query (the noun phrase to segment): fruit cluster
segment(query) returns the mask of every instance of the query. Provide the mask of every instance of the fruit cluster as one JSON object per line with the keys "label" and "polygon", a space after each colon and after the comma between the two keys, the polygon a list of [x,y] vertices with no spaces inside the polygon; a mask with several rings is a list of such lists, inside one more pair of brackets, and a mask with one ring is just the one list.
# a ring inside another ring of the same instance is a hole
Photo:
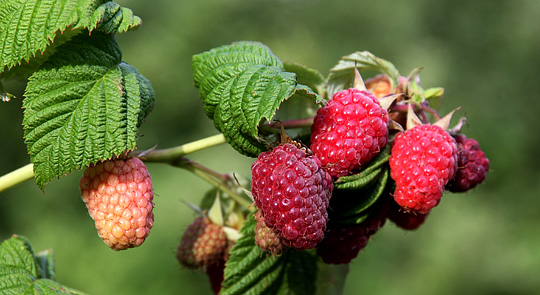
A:
{"label": "fruit cluster", "polygon": [[[356,83],[360,88],[350,88],[337,92],[316,114],[311,130],[309,145],[305,146],[288,142],[261,154],[252,166],[252,193],[257,209],[256,243],[264,251],[277,254],[289,246],[299,250],[315,248],[318,255],[327,263],[349,263],[367,243],[372,235],[389,219],[402,229],[413,230],[420,226],[434,207],[439,204],[444,191],[464,192],[482,182],[489,168],[489,162],[476,141],[460,133],[459,127],[449,130],[451,114],[441,119],[427,102],[418,103],[410,99],[409,80],[403,77],[399,79],[400,85],[392,89],[389,78],[383,74],[364,82]],[[343,218],[342,212],[364,198],[360,189],[336,189],[335,185],[341,185],[351,177],[361,179],[362,172],[369,169],[370,162],[389,144],[385,166],[391,178],[376,202],[355,219]],[[439,120],[432,125],[427,119],[426,110]]]}

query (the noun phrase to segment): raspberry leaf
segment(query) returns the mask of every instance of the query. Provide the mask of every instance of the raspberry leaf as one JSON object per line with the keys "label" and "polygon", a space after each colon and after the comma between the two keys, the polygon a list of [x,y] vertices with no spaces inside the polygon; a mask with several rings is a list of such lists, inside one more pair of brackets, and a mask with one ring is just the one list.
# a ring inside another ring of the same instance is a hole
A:
{"label": "raspberry leaf", "polygon": [[220,294],[224,295],[237,294],[289,294],[293,295],[310,294],[315,294],[315,283],[317,264],[317,260],[315,256],[308,251],[302,251],[290,250],[286,251],[279,256],[274,256],[262,252],[258,246],[256,246],[253,233],[255,229],[256,222],[252,214],[241,229],[242,237],[238,239],[237,243],[232,249],[225,270],[225,277]]}
{"label": "raspberry leaf", "polygon": [[392,184],[388,182],[389,176],[389,171],[388,167],[384,167],[381,172],[377,175],[376,181],[365,187],[360,190],[356,190],[358,195],[354,198],[347,198],[347,200],[342,200],[337,202],[331,203],[330,207],[333,209],[333,214],[335,214],[332,220],[338,223],[357,224],[365,220],[369,215],[373,206],[384,194],[388,190],[387,185]]}
{"label": "raspberry leaf", "polygon": [[327,81],[327,85],[328,97],[332,97],[336,93],[344,89],[352,87],[355,76],[354,71],[356,67],[359,71],[364,70],[375,70],[387,75],[390,79],[392,89],[398,85],[399,73],[396,67],[390,62],[378,57],[367,51],[363,51],[361,52],[356,52],[346,56],[342,57],[338,64],[331,69]]}
{"label": "raspberry leaf", "polygon": [[36,182],[42,190],[47,182],[71,171],[134,149],[136,144],[137,130],[153,106],[154,92],[149,82],[133,67],[121,61],[121,53],[113,35],[95,32],[91,35],[81,34],[59,47],[46,63],[30,77],[23,102],[24,114],[23,123],[26,143],[34,168]]}
{"label": "raspberry leaf", "polygon": [[358,173],[353,175],[340,177],[334,184],[334,187],[338,189],[361,189],[370,184],[375,180],[386,166],[388,162],[390,155],[391,145],[387,144],[381,151],[381,152],[365,165],[363,169]]}
{"label": "raspberry leaf", "polygon": [[312,89],[316,90],[319,96],[324,96],[324,92],[325,80],[324,76],[318,71],[314,69],[309,68],[303,65],[291,62],[284,62],[284,68],[287,72],[291,72],[296,73],[298,83],[305,85]]}
{"label": "raspberry leaf", "polygon": [[[85,1],[53,0],[30,0],[26,1],[14,0],[0,1],[0,40],[4,40],[0,45],[0,73],[36,56],[40,57],[38,53],[43,52],[53,41],[57,43],[68,40],[55,39],[59,32],[63,32],[70,27],[78,31],[84,29],[97,30],[112,34],[119,33],[138,28],[142,23],[140,18],[133,15],[133,11],[110,1],[91,0]],[[37,64],[42,63],[43,59],[39,58]]]}
{"label": "raspberry leaf", "polygon": [[263,44],[254,42],[239,42],[230,45],[222,46],[194,56],[192,64],[194,75],[195,86],[199,88],[199,94],[203,102],[206,115],[213,120],[216,128],[223,133],[228,143],[242,154],[254,157],[263,151],[267,151],[266,139],[259,135],[258,127],[264,120],[271,121],[282,102],[286,100],[296,93],[301,93],[319,101],[318,95],[306,86],[297,85],[296,74],[284,71],[283,63]]}
{"label": "raspberry leaf", "polygon": [[80,292],[66,287],[54,281],[54,266],[52,258],[52,253],[49,251],[35,255],[29,241],[23,236],[14,236],[0,244],[0,290],[2,294],[84,294]]}

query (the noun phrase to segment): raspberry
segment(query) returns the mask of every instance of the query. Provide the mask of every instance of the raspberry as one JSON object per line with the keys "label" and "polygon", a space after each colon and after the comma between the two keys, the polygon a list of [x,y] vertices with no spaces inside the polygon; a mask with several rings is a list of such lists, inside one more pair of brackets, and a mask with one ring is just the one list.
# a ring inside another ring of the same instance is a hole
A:
{"label": "raspberry", "polygon": [[391,176],[396,182],[396,189],[394,193],[394,200],[407,211],[415,211],[419,213],[427,213],[440,202],[445,186],[454,176],[457,166],[457,148],[455,140],[445,131],[440,126],[426,124],[418,125],[407,131],[398,133],[395,137],[389,160]]}
{"label": "raspberry", "polygon": [[393,200],[388,213],[388,218],[397,226],[405,230],[415,230],[421,226],[425,221],[429,213],[429,212],[424,214],[413,212],[407,212],[403,211],[401,207],[396,203]]}
{"label": "raspberry", "polygon": [[151,178],[144,163],[138,158],[131,158],[126,160],[111,160],[100,163],[86,169],[80,181],[80,186],[82,198],[87,207],[89,214],[95,222],[95,226],[99,235],[109,247],[115,250],[120,250],[140,246],[149,234],[153,224],[154,216],[152,212],[153,208],[153,194]]}
{"label": "raspberry", "polygon": [[489,169],[489,159],[487,159],[484,153],[480,148],[478,143],[476,140],[467,138],[465,135],[457,135],[455,138],[457,143],[458,151],[458,168],[455,177],[447,184],[446,189],[452,192],[464,192],[475,187],[482,182],[486,178],[486,174]]}
{"label": "raspberry", "polygon": [[255,218],[257,222],[255,229],[255,243],[262,251],[269,252],[274,255],[277,255],[283,252],[284,246],[278,234],[272,229],[267,226],[266,225],[260,211],[255,212]]}
{"label": "raspberry", "polygon": [[324,238],[317,246],[316,252],[326,264],[345,264],[350,262],[357,257],[360,251],[366,247],[372,235],[374,234],[385,224],[387,208],[386,203],[376,209],[371,216],[359,224],[338,224],[330,222]]}
{"label": "raspberry", "polygon": [[288,143],[281,146],[276,147],[271,151],[261,153],[256,161],[252,165],[252,194],[256,204],[265,220],[265,224],[279,234],[284,244],[299,249],[311,249],[323,238],[328,216],[327,209],[333,186],[331,176],[323,170],[319,159],[314,156],[307,156],[305,152],[292,144]]}
{"label": "raspberry", "polygon": [[184,266],[190,269],[199,269],[206,268],[210,265],[215,264],[219,264],[225,257],[226,252],[228,248],[228,244],[225,232],[223,230],[219,225],[212,223],[208,217],[198,217],[189,225],[185,232],[177,249],[176,256],[179,262]]}
{"label": "raspberry", "polygon": [[377,98],[369,92],[351,88],[336,93],[326,105],[318,110],[311,128],[311,149],[314,155],[320,159],[323,166],[333,178],[337,178],[347,175],[352,169],[360,169],[362,165],[366,163],[379,153],[381,148],[387,144],[388,138],[388,115],[386,110],[381,107]]}

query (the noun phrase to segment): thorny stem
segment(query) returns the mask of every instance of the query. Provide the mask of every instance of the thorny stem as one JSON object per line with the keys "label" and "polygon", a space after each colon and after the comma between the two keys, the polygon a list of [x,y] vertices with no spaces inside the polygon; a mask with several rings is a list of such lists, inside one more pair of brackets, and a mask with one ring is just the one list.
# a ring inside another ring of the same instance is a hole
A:
{"label": "thorny stem", "polygon": [[[251,203],[232,191],[229,184],[233,182],[228,175],[221,174],[186,158],[184,156],[201,150],[225,143],[226,141],[223,134],[212,136],[172,148],[151,150],[147,151],[135,151],[128,154],[131,156],[140,156],[146,162],[156,162],[167,163],[173,166],[186,169],[228,194],[240,204],[247,207],[251,205]],[[33,164],[31,163],[0,177],[0,192],[19,184],[34,177],[33,168]]]}

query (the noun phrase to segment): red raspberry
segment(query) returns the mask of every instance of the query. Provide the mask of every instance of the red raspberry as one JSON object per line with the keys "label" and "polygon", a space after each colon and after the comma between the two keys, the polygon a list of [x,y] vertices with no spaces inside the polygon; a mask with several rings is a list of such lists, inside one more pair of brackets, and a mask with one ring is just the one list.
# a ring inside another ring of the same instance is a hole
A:
{"label": "red raspberry", "polygon": [[333,97],[324,107],[319,109],[315,117],[312,127],[311,144],[310,148],[315,156],[319,158],[323,166],[333,178],[337,178],[347,175],[352,169],[360,169],[362,165],[366,163],[379,153],[382,147],[386,146],[388,139],[388,112],[380,106],[379,101],[372,93],[351,88],[336,93]]}
{"label": "red raspberry", "polygon": [[328,215],[327,209],[333,186],[331,176],[323,170],[319,159],[314,156],[307,156],[305,152],[291,143],[276,147],[272,151],[262,152],[251,167],[252,175],[252,194],[256,204],[264,218],[267,226],[271,228],[280,235],[284,244],[299,249],[311,249],[323,238]]}
{"label": "red raspberry", "polygon": [[429,213],[429,212],[424,214],[413,212],[406,212],[396,203],[392,199],[392,204],[388,213],[388,218],[397,226],[405,230],[415,230],[421,226],[425,221]]}
{"label": "red raspberry", "polygon": [[464,192],[475,187],[482,182],[486,178],[486,174],[489,169],[489,159],[487,159],[484,153],[480,148],[478,143],[476,140],[467,138],[465,135],[459,135],[455,137],[458,149],[458,168],[455,177],[446,185],[446,189],[452,192]]}
{"label": "red raspberry", "polygon": [[374,234],[385,224],[388,207],[386,203],[378,207],[372,215],[359,224],[343,224],[329,223],[327,231],[323,240],[317,246],[316,252],[323,260],[326,264],[345,264],[350,262],[357,257],[360,251],[366,247],[372,235]]}
{"label": "red raspberry", "polygon": [[82,198],[88,208],[89,214],[93,219],[99,235],[109,247],[115,250],[120,250],[140,246],[148,235],[153,225],[154,216],[152,212],[153,208],[153,194],[151,178],[144,163],[138,158],[132,158],[125,160],[111,160],[100,163],[86,169],[80,181],[80,186]]}
{"label": "red raspberry", "polygon": [[210,265],[220,263],[225,257],[228,246],[226,235],[221,226],[215,224],[207,217],[198,217],[191,223],[185,231],[177,250],[176,255],[179,262],[184,266],[190,269],[199,269],[206,268]]}
{"label": "red raspberry", "polygon": [[457,166],[457,148],[455,140],[445,131],[440,126],[424,124],[403,132],[398,133],[395,137],[389,161],[391,172],[391,176],[396,182],[396,189],[394,193],[394,200],[407,211],[411,210],[420,213],[427,213],[440,202],[445,186],[454,176]]}
{"label": "red raspberry", "polygon": [[255,214],[255,218],[257,222],[255,229],[255,243],[262,251],[269,252],[274,255],[282,253],[285,247],[281,240],[280,236],[272,229],[267,226],[264,221],[264,218],[259,210]]}

